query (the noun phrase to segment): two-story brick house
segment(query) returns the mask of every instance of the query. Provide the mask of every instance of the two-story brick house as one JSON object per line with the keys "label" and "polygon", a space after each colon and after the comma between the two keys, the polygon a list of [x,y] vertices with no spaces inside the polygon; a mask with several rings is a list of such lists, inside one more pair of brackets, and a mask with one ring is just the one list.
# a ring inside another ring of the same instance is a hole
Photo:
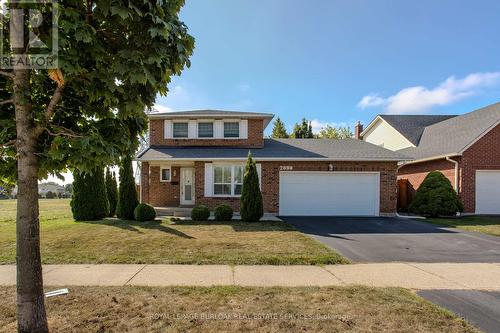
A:
{"label": "two-story brick house", "polygon": [[393,214],[396,209],[396,175],[397,163],[407,159],[404,155],[361,141],[352,139],[340,140],[314,139],[264,139],[264,131],[273,118],[273,114],[208,110],[178,112],[150,114],[150,147],[136,157],[141,165],[141,201],[157,207],[174,207],[204,204],[212,208],[221,203],[230,204],[235,211],[239,211],[239,197],[241,193],[245,163],[249,150],[257,164],[263,197],[265,212],[283,215],[368,215]]}

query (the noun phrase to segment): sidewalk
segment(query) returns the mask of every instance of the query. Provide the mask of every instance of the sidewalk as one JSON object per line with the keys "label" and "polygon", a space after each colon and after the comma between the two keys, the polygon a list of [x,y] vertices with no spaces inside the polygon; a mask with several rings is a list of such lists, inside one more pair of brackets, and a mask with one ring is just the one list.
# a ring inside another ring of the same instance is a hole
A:
{"label": "sidewalk", "polygon": [[[96,265],[43,265],[44,284],[50,286],[90,285],[95,286],[203,286],[226,285],[251,286],[328,286],[361,285],[377,287],[399,287],[422,290],[431,289],[452,289],[500,291],[500,263],[491,264],[483,263],[382,263],[378,264],[364,264],[313,266],[240,266],[218,265],[112,265],[108,264]],[[0,265],[0,285],[14,285],[16,281],[16,265]]]}

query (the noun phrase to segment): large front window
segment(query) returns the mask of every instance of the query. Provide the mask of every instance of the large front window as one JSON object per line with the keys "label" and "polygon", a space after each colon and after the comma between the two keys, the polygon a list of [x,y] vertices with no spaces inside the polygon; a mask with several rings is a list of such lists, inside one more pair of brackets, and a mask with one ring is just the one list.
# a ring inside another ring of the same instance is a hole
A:
{"label": "large front window", "polygon": [[212,138],[213,136],[213,123],[211,122],[202,122],[198,123],[198,137],[201,138]]}
{"label": "large front window", "polygon": [[223,196],[237,196],[241,195],[243,183],[244,166],[228,165],[222,166],[214,166],[214,195]]}

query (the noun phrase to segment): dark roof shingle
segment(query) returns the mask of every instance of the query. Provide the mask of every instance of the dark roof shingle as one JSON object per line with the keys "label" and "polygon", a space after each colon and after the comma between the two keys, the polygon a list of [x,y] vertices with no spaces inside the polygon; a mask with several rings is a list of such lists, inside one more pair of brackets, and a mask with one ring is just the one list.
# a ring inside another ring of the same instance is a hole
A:
{"label": "dark roof shingle", "polygon": [[372,160],[383,161],[395,161],[410,160],[407,156],[360,140],[350,139],[339,140],[331,139],[265,139],[265,143],[264,148],[251,149],[243,148],[213,147],[152,147],[138,156],[138,160],[144,160],[191,159],[245,159],[250,150],[255,159],[309,159],[313,160],[318,159],[360,161]]}
{"label": "dark roof shingle", "polygon": [[420,139],[425,127],[429,126],[434,124],[457,116],[454,115],[378,115],[387,122],[393,127],[414,145],[418,145]]}

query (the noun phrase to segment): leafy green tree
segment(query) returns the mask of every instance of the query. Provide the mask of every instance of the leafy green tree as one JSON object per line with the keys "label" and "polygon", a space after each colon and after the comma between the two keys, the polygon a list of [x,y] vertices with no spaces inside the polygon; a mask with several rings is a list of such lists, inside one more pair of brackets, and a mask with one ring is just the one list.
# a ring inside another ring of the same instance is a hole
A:
{"label": "leafy green tree", "polygon": [[45,196],[46,199],[53,199],[57,197],[57,194],[51,191],[48,191]]}
{"label": "leafy green tree", "polygon": [[284,124],[282,120],[278,117],[274,122],[273,124],[273,128],[271,136],[271,138],[288,138],[289,136],[286,130],[285,124]]}
{"label": "leafy green tree", "polygon": [[263,201],[259,183],[259,178],[257,170],[256,163],[253,161],[251,153],[249,152],[245,170],[242,192],[240,200],[240,212],[242,220],[248,222],[258,222],[263,215]]}
{"label": "leafy green tree", "polygon": [[131,156],[127,156],[122,159],[120,167],[119,176],[119,190],[118,201],[116,211],[117,216],[122,219],[134,220],[134,211],[138,204],[139,204],[136,187],[133,173],[132,160]]}
{"label": "leafy green tree", "polygon": [[463,212],[463,206],[456,192],[453,188],[449,180],[440,171],[433,171],[428,174],[418,189],[412,202],[409,207],[409,211],[416,214],[433,217],[454,215],[458,212]]}
{"label": "leafy green tree", "polygon": [[314,138],[314,135],[312,130],[312,126],[310,122],[306,119],[304,117],[301,122],[296,124],[295,124],[291,137],[296,138]]}
{"label": "leafy green tree", "polygon": [[106,171],[106,179],[105,177],[106,187],[107,199],[109,203],[109,215],[107,216],[113,217],[114,215],[115,217],[118,198],[118,187],[114,173],[110,171],[109,167]]}
{"label": "leafy green tree", "polygon": [[[116,0],[96,1],[81,1],[70,0],[58,2],[58,69],[28,69],[16,64],[12,70],[4,68],[0,69],[0,174],[11,182],[18,182],[18,214],[16,224],[17,256],[18,332],[48,332],[44,301],[39,240],[38,180],[68,169],[89,172],[95,168],[116,163],[119,157],[134,151],[137,144],[137,135],[143,134],[147,126],[147,119],[144,113],[145,108],[152,107],[158,94],[165,95],[172,75],[179,75],[185,66],[190,64],[189,59],[194,47],[194,40],[188,33],[187,28],[178,15],[185,0],[153,1],[120,1]],[[18,55],[26,55],[28,40],[18,33],[11,49],[8,39],[10,25],[5,23],[4,48]],[[51,20],[44,20],[37,30],[37,36],[48,45],[52,37]],[[52,11],[44,2],[39,1],[29,7],[40,10],[41,15],[50,17]],[[21,30],[23,12],[18,10],[11,18],[14,28]],[[8,0],[6,4],[9,8],[22,9],[25,4]]]}
{"label": "leafy green tree", "polygon": [[350,127],[344,126],[334,127],[330,125],[326,125],[325,127],[321,129],[318,136],[319,138],[332,139],[343,139],[352,138],[353,134],[349,128]]}
{"label": "leafy green tree", "polygon": [[102,167],[98,167],[90,172],[74,172],[73,193],[71,203],[73,218],[77,221],[86,221],[99,220],[109,215],[109,204],[107,199],[105,182],[104,179],[104,171]]}

